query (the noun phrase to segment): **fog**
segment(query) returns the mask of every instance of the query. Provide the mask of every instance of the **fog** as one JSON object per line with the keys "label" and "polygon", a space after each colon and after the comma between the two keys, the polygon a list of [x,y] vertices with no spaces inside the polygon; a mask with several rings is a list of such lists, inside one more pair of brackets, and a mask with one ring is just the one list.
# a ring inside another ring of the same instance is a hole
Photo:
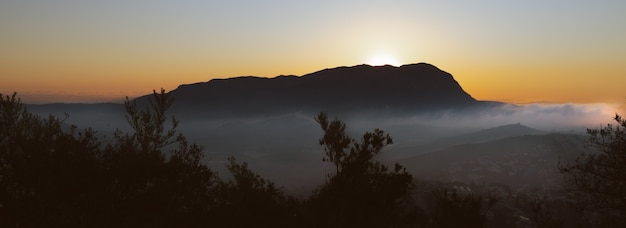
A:
{"label": "fog", "polygon": [[[297,194],[306,194],[313,187],[323,182],[326,174],[334,171],[334,167],[327,162],[323,162],[324,152],[317,140],[324,134],[314,119],[315,113],[291,113],[279,115],[242,118],[220,118],[204,119],[188,113],[178,113],[174,111],[170,115],[179,116],[180,123],[178,131],[186,136],[190,141],[205,146],[205,161],[214,169],[221,173],[225,172],[224,165],[228,156],[235,156],[239,161],[248,162],[250,167],[258,173]],[[420,151],[424,146],[441,139],[469,134],[504,125],[519,124],[548,133],[584,134],[586,128],[596,128],[612,122],[618,106],[607,104],[538,104],[514,105],[507,104],[479,110],[451,111],[442,111],[416,115],[408,113],[381,112],[373,111],[354,114],[340,114],[328,113],[329,117],[343,120],[347,125],[347,132],[354,138],[358,140],[363,133],[378,128],[390,134],[394,140],[394,144],[384,149],[378,159],[388,162],[394,162],[431,151]],[[102,137],[111,138],[114,131],[118,128],[126,132],[130,132],[121,106],[116,108],[97,108],[95,104],[84,108],[72,108],[65,123],[75,125],[81,128],[91,127],[99,131]],[[62,107],[33,106],[29,110],[41,115],[51,114],[63,117]],[[444,143],[432,148],[441,149],[454,146],[455,140],[449,140],[448,144]],[[511,137],[528,134],[513,131],[501,137]],[[492,136],[488,139],[482,139],[481,143],[499,138]]]}
{"label": "fog", "polygon": [[[551,130],[562,131],[577,130],[599,125],[611,120],[618,111],[617,105],[599,103],[593,104],[557,104],[533,103],[532,104],[520,105],[505,104],[496,107],[484,109],[463,112],[453,111],[448,111],[418,115],[412,115],[400,117],[385,117],[375,118],[376,123],[384,126],[405,125],[427,125],[448,128],[462,128],[479,129],[515,123],[520,123],[530,127],[548,131]],[[354,124],[361,125],[367,125],[373,120],[370,118],[361,118],[357,116],[354,119]]]}

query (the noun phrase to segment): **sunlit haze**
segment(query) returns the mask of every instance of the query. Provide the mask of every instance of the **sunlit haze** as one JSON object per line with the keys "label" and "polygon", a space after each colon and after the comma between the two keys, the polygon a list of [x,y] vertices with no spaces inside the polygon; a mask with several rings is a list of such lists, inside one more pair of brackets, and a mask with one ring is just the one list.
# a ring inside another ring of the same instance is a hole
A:
{"label": "sunlit haze", "polygon": [[119,101],[126,96],[132,97],[149,93],[154,89],[174,90],[178,85],[246,75],[272,77],[280,75],[302,75],[328,68],[363,64],[396,66],[413,63],[426,62],[452,74],[462,87],[476,99],[522,103],[537,102],[624,103],[626,76],[626,1],[375,1],[309,1],[145,1],[3,0],[0,5],[0,93],[7,94],[17,91],[26,103]]}
{"label": "sunlit haze", "polygon": [[400,62],[394,57],[390,55],[384,54],[375,54],[377,55],[373,55],[368,61],[367,64],[374,66],[386,65],[399,66],[400,66]]}

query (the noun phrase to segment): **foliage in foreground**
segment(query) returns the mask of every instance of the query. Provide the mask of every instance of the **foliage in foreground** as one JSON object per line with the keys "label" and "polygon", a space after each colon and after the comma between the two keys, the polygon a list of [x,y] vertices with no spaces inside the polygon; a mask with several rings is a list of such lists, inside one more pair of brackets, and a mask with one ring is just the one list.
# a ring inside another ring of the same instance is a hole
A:
{"label": "foliage in foreground", "polygon": [[415,208],[411,198],[412,182],[412,176],[400,165],[396,164],[393,170],[373,159],[379,153],[384,146],[392,143],[392,138],[379,129],[364,134],[359,142],[345,134],[345,124],[337,119],[329,121],[326,113],[320,113],[316,119],[325,134],[319,142],[324,147],[326,154],[324,160],[332,162],[336,168],[336,172],[328,176],[327,182],[315,191],[310,201],[311,209],[315,216],[315,220],[321,227],[346,227],[350,226],[359,227],[371,226],[375,227],[394,226],[407,226],[417,217]]}
{"label": "foliage in foreground", "polygon": [[599,129],[588,129],[588,134],[590,135],[589,144],[595,151],[591,153],[581,154],[573,164],[559,164],[559,171],[564,174],[573,194],[572,195],[577,203],[587,214],[591,223],[603,227],[622,227],[626,226],[626,120],[617,114],[614,119],[618,123],[614,125],[609,124]]}
{"label": "foliage in foreground", "polygon": [[365,133],[359,141],[345,135],[345,124],[337,119],[329,121],[325,113],[320,113],[316,119],[325,134],[320,141],[326,152],[325,160],[332,162],[337,169],[307,200],[299,201],[289,196],[279,187],[250,170],[247,163],[238,163],[230,157],[226,166],[233,178],[224,180],[202,161],[204,148],[200,145],[189,143],[184,135],[175,133],[179,122],[165,113],[173,102],[166,92],[155,93],[149,103],[141,107],[127,99],[125,105],[128,122],[133,130],[132,134],[116,131],[112,139],[99,139],[95,131],[66,125],[62,119],[52,116],[44,118],[29,113],[14,93],[11,97],[0,94],[0,227],[203,227],[207,226],[230,227],[295,227],[446,227],[445,221],[454,219],[464,225],[477,227],[485,224],[485,209],[489,202],[472,195],[432,194],[440,204],[435,211],[424,210],[416,205],[412,176],[398,163],[391,169],[374,159],[384,146],[392,143],[391,137],[379,129]]}
{"label": "foliage in foreground", "polygon": [[109,141],[96,138],[97,133],[90,129],[80,130],[75,126],[67,126],[62,120],[52,116],[44,118],[29,113],[15,96],[2,96],[0,103],[0,223],[2,227],[46,227],[50,226],[71,227],[182,227],[204,226],[208,224],[235,224],[244,220],[236,220],[231,212],[246,207],[248,214],[270,221],[280,221],[282,215],[280,209],[288,201],[282,190],[250,171],[245,163],[240,165],[232,158],[227,166],[236,181],[224,181],[202,162],[203,150],[201,146],[189,143],[183,135],[176,133],[177,120],[166,116],[166,112],[172,101],[163,90],[154,95],[147,108],[141,109],[134,102],[126,101],[127,119],[134,131],[130,134],[117,131]]}

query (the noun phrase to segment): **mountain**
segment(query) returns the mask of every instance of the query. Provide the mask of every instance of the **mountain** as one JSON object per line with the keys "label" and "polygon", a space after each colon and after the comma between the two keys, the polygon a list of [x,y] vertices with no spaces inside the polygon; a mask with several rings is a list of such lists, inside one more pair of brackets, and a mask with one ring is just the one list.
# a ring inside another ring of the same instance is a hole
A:
{"label": "mountain", "polygon": [[[424,113],[428,111],[471,108],[487,104],[476,100],[463,90],[450,74],[426,63],[418,63],[398,67],[361,65],[328,69],[301,76],[280,76],[272,78],[266,78],[250,76],[211,80],[206,82],[182,85],[170,93],[175,98],[174,109],[183,113],[191,113],[202,116],[246,116],[281,114],[294,112],[315,113],[322,111],[337,113],[359,113],[367,111],[380,111],[388,113]],[[145,102],[145,96],[137,99]]]}
{"label": "mountain", "polygon": [[[334,115],[338,115],[347,113],[361,115],[372,112],[396,116],[430,113],[434,111],[451,110],[464,110],[473,108],[490,107],[501,104],[496,102],[477,101],[464,91],[452,75],[432,65],[425,63],[419,63],[396,67],[388,65],[384,66],[361,65],[326,69],[301,76],[281,76],[270,78],[246,76],[223,79],[215,79],[205,82],[181,85],[170,93],[175,101],[171,111],[180,117],[190,118],[235,117],[246,117],[276,115],[292,113],[301,113],[311,116],[321,111],[326,111]],[[108,112],[123,113],[123,107],[119,104],[48,104],[44,105],[29,105],[37,113],[57,113],[61,115],[66,112],[73,116],[75,112],[87,116],[94,114]],[[140,104],[145,104],[151,93],[134,99]]]}

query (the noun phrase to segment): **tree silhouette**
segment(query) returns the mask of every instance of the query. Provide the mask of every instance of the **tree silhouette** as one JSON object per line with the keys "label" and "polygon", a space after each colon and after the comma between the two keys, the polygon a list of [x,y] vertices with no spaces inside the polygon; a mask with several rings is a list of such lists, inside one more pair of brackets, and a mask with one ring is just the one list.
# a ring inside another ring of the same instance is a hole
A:
{"label": "tree silhouette", "polygon": [[215,174],[209,167],[202,163],[203,148],[195,144],[190,144],[184,136],[175,132],[179,122],[172,116],[170,127],[166,130],[167,112],[172,103],[172,98],[163,89],[158,93],[154,91],[148,105],[140,109],[136,102],[126,99],[125,106],[128,122],[133,129],[132,134],[124,133],[118,130],[114,135],[115,142],[106,146],[103,155],[104,168],[106,172],[107,189],[111,199],[108,205],[111,209],[111,220],[131,226],[143,226],[147,225],[156,226],[177,226],[181,225],[190,226],[200,225],[204,214],[214,209],[215,201],[214,189],[218,184],[219,180]]}
{"label": "tree silhouette", "polygon": [[373,159],[375,155],[379,154],[384,146],[392,143],[391,137],[382,130],[376,129],[372,132],[366,132],[359,142],[345,134],[345,124],[337,119],[329,122],[326,113],[322,112],[317,116],[316,120],[324,132],[324,136],[319,140],[320,145],[324,146],[326,154],[325,160],[332,162],[336,167],[337,172],[328,176],[327,182],[316,190],[309,201],[313,215],[314,222],[323,227],[373,227],[396,226],[409,223],[414,217],[414,206],[410,195],[412,187],[412,176],[398,163],[391,172],[388,167]]}
{"label": "tree silhouette", "polygon": [[626,227],[626,121],[621,116],[617,115],[613,119],[618,123],[614,125],[609,124],[599,129],[588,129],[587,132],[590,135],[589,144],[594,151],[590,153],[585,153],[579,156],[573,164],[559,164],[559,171],[565,175],[566,180],[574,194],[575,199],[584,210],[588,210],[592,213],[591,220],[601,226],[608,227]]}
{"label": "tree silhouette", "polygon": [[135,132],[132,135],[134,141],[138,142],[143,152],[144,151],[157,151],[162,149],[163,147],[173,143],[173,140],[176,133],[176,129],[179,123],[174,116],[171,120],[171,128],[166,131],[165,128],[165,122],[168,120],[166,111],[171,107],[173,100],[162,88],[159,94],[154,90],[152,99],[148,99],[149,104],[146,108],[139,110],[136,101],[130,101],[127,97],[124,104],[127,113],[126,118],[129,124]]}

